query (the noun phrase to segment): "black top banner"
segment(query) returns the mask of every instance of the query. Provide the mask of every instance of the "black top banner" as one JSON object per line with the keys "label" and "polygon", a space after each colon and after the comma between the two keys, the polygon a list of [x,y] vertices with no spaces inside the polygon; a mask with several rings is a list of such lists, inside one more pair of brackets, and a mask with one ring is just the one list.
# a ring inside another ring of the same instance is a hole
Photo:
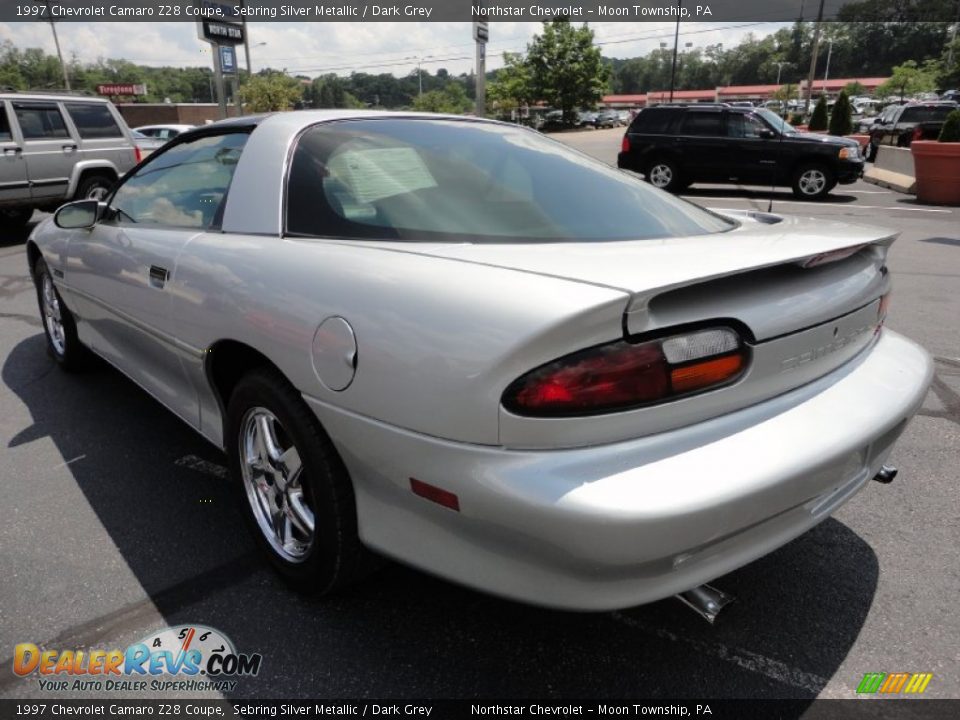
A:
{"label": "black top banner", "polygon": [[415,718],[437,720],[524,718],[530,720],[600,718],[696,718],[704,720],[815,720],[953,720],[960,709],[960,700],[812,700],[614,700],[503,699],[499,700],[369,699],[303,699],[281,700],[238,699],[222,700],[190,700],[173,698],[164,700],[53,699],[35,700],[0,700],[0,720],[31,720],[70,717],[164,716],[177,720],[193,718],[369,718],[375,720],[387,718]]}
{"label": "black top banner", "polygon": [[[287,22],[408,22],[493,21],[538,22],[566,16],[575,22],[659,22],[679,20],[683,22],[724,22],[747,21],[787,22],[816,19],[819,5],[815,0],[650,0],[609,0],[605,2],[565,0],[424,0],[392,3],[386,0],[325,1],[321,0],[115,0],[0,0],[0,21],[113,22],[144,21],[177,22],[219,21],[224,22],[260,21]],[[948,1],[894,3],[872,0],[824,0],[823,20],[953,21],[956,3]]]}

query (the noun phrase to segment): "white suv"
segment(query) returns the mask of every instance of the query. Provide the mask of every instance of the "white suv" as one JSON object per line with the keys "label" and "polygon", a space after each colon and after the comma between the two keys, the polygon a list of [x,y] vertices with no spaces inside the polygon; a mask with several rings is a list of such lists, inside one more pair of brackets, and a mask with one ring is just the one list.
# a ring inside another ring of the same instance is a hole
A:
{"label": "white suv", "polygon": [[106,99],[86,96],[15,93],[1,93],[0,98],[0,230],[12,230],[27,224],[34,209],[51,210],[69,199],[104,199],[118,178],[140,161],[140,155],[128,127],[114,106]]}

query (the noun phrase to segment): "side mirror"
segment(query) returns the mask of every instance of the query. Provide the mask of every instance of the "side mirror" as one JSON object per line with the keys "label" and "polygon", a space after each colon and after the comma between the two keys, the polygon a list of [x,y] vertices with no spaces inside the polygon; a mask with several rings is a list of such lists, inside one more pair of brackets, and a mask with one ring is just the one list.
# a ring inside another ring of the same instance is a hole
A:
{"label": "side mirror", "polygon": [[88,229],[93,227],[102,215],[102,211],[106,204],[96,200],[81,200],[61,206],[54,214],[54,222],[59,228],[68,229]]}
{"label": "side mirror", "polygon": [[772,130],[766,129],[768,130],[759,130],[759,137],[762,139],[768,140],[776,138],[777,134]]}

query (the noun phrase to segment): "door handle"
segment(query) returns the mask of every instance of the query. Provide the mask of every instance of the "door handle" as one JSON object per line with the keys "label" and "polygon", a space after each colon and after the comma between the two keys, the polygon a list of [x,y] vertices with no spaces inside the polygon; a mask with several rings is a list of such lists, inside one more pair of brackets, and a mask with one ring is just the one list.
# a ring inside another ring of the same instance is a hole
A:
{"label": "door handle", "polygon": [[65,144],[61,146],[64,151],[69,151],[71,152],[77,150],[77,145],[75,144]]}
{"label": "door handle", "polygon": [[163,288],[165,283],[169,276],[168,270],[160,266],[152,265],[150,268],[150,284],[155,287],[159,288]]}
{"label": "door handle", "polygon": [[14,156],[20,154],[22,151],[22,149],[18,147],[16,148],[4,148],[3,152],[5,156]]}

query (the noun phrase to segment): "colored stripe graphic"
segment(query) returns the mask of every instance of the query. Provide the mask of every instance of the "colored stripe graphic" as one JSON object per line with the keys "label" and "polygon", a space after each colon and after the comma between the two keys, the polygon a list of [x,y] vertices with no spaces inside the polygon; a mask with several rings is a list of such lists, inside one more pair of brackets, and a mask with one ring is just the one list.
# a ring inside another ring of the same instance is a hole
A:
{"label": "colored stripe graphic", "polygon": [[921,694],[925,691],[933,676],[933,673],[911,673],[901,672],[899,673],[866,673],[856,689],[856,694],[896,694],[900,693]]}

